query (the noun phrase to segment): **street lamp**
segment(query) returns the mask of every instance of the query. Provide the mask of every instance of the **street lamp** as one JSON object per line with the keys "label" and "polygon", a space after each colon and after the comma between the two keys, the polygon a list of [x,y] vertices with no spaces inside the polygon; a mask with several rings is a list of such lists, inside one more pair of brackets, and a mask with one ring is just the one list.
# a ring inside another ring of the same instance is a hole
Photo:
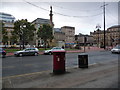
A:
{"label": "street lamp", "polygon": [[98,47],[100,47],[100,37],[99,33],[100,35],[100,30],[101,26],[99,24],[95,27],[97,28],[98,38]]}
{"label": "street lamp", "polygon": [[26,25],[20,25],[20,50],[21,48],[21,43],[22,41],[23,49],[25,48],[24,45],[24,31],[23,31],[25,27],[26,29]]}
{"label": "street lamp", "polygon": [[20,26],[20,34],[19,32],[20,38],[20,51],[21,49],[21,45],[23,32],[22,30],[22,26]]}

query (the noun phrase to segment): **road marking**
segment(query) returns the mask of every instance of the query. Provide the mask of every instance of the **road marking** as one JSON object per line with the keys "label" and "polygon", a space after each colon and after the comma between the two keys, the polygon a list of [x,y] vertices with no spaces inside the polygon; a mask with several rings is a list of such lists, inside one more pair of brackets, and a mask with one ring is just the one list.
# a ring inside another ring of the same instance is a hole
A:
{"label": "road marking", "polygon": [[3,69],[14,68],[16,67],[14,66],[8,66],[4,67],[0,67]]}
{"label": "road marking", "polygon": [[51,71],[49,69],[48,71],[44,71],[31,73],[23,74],[10,76],[4,77],[1,78],[3,79],[14,78],[19,77],[32,75],[36,74],[40,74]]}
{"label": "road marking", "polygon": [[23,66],[33,66],[35,64],[26,64]]}
{"label": "road marking", "polygon": [[[2,79],[15,78],[19,77],[32,75],[37,74],[41,74],[46,72],[50,72],[52,70],[49,70],[45,71],[37,72],[24,74],[9,76],[5,77],[2,77]],[[71,67],[65,67],[68,69],[73,68],[77,68],[79,66],[75,66]],[[91,66],[96,64],[98,63],[94,63],[92,64],[88,65]],[[28,64],[31,65],[33,64]],[[26,65],[27,65],[27,64],[26,63]],[[0,79],[1,79],[1,78],[0,77]]]}

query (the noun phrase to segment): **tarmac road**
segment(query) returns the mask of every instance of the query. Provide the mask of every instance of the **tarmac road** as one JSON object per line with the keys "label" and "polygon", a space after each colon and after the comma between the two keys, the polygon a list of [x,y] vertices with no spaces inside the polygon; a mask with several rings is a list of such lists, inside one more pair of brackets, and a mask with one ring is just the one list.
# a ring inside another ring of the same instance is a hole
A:
{"label": "tarmac road", "polygon": [[[2,63],[2,77],[17,75],[25,74],[29,73],[40,72],[44,71],[51,70],[52,73],[53,62],[52,55],[40,55],[38,56],[33,56],[17,57],[9,57],[3,58]],[[91,51],[93,52],[88,52],[89,64],[90,66],[90,64],[94,64],[106,61],[114,60],[118,60],[118,54],[111,54],[111,52],[109,51]],[[78,55],[81,53],[66,53],[66,67],[77,67],[78,65]]]}

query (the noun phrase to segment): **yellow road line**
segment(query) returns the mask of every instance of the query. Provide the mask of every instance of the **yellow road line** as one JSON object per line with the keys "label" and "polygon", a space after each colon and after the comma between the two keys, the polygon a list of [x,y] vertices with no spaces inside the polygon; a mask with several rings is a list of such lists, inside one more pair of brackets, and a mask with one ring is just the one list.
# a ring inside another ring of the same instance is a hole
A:
{"label": "yellow road line", "polygon": [[51,71],[49,69],[48,71],[44,71],[31,73],[24,74],[16,75],[12,76],[2,77],[2,79],[13,78],[19,77],[32,75],[36,74],[40,74]]}
{"label": "yellow road line", "polygon": [[15,68],[15,66],[8,66],[4,67],[0,67],[3,69],[10,68]]}

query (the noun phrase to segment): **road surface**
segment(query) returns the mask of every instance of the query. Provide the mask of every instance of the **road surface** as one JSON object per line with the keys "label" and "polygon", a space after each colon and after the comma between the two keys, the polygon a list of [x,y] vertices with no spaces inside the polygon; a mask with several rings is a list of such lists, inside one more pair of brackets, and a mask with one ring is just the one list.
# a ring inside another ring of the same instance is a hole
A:
{"label": "road surface", "polygon": [[[52,73],[53,67],[53,59],[52,55],[40,55],[38,56],[31,56],[17,57],[11,56],[13,57],[7,57],[2,59],[2,75],[3,77],[17,75],[25,74],[29,73],[40,72],[44,71],[51,70]],[[113,54],[109,51],[94,51],[86,53],[88,54],[89,65],[98,63],[102,62],[106,62],[112,60],[118,60],[120,53],[119,55],[117,54]],[[66,67],[77,67],[78,65],[78,55],[81,53],[66,53]]]}

